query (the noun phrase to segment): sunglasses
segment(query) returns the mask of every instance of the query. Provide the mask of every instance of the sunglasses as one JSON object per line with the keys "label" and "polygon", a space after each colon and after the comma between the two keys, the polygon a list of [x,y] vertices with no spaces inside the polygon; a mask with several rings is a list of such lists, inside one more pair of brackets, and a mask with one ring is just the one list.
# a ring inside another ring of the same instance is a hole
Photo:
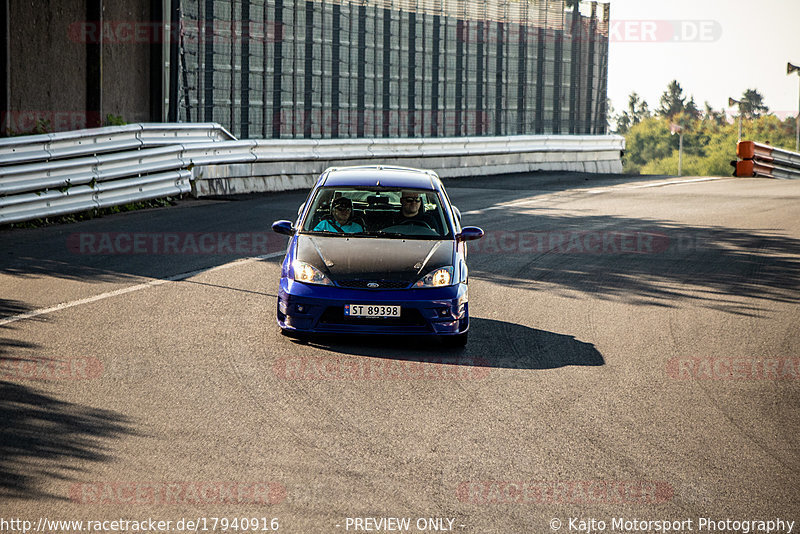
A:
{"label": "sunglasses", "polygon": [[414,203],[422,201],[420,197],[403,197],[402,196],[401,201],[405,203],[410,203],[414,202]]}
{"label": "sunglasses", "polygon": [[346,205],[339,205],[334,207],[335,210],[343,211],[347,211],[351,210],[351,207]]}

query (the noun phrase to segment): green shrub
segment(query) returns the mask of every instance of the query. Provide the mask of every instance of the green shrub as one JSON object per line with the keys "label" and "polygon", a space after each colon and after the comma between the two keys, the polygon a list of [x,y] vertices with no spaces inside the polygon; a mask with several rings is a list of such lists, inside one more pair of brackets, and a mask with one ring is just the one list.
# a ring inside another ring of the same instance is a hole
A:
{"label": "green shrub", "polygon": [[127,124],[121,115],[107,114],[104,125],[107,126],[119,126]]}

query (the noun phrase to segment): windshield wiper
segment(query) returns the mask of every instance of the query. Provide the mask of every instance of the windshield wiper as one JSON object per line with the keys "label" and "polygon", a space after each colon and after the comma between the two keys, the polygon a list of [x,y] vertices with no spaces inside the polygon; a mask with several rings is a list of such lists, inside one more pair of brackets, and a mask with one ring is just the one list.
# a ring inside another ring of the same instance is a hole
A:
{"label": "windshield wiper", "polygon": [[374,230],[370,231],[367,231],[357,234],[369,237],[383,237],[387,235],[385,231],[379,230]]}
{"label": "windshield wiper", "polygon": [[308,230],[299,232],[300,234],[311,235],[326,237],[374,237],[379,234],[383,236],[383,232],[343,232],[321,231]]}

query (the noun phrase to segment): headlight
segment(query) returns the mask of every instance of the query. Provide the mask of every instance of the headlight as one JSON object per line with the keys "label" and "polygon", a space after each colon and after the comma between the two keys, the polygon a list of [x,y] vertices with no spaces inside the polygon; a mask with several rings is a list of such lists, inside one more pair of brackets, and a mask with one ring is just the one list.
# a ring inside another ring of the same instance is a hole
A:
{"label": "headlight", "polygon": [[451,281],[453,276],[453,266],[448,266],[434,270],[415,283],[414,288],[435,287],[441,287],[451,285]]}
{"label": "headlight", "polygon": [[299,260],[295,260],[292,264],[292,271],[289,276],[296,281],[312,284],[327,285],[334,285],[327,276],[314,266]]}

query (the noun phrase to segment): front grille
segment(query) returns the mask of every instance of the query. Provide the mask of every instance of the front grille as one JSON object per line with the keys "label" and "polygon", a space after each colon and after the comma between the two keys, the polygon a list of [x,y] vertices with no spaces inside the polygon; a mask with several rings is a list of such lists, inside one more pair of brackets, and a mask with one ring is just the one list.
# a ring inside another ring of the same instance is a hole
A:
{"label": "front grille", "polygon": [[343,306],[331,306],[324,311],[319,321],[320,324],[357,325],[379,325],[409,327],[414,327],[427,326],[427,322],[419,311],[413,308],[401,309],[401,317],[381,318],[353,317],[344,315]]}
{"label": "front grille", "polygon": [[[357,279],[355,280],[338,280],[337,283],[340,287],[366,289],[374,289],[378,290],[393,289],[405,289],[410,285],[409,282],[393,280],[369,280]],[[368,283],[377,283],[380,287],[369,287]]]}

